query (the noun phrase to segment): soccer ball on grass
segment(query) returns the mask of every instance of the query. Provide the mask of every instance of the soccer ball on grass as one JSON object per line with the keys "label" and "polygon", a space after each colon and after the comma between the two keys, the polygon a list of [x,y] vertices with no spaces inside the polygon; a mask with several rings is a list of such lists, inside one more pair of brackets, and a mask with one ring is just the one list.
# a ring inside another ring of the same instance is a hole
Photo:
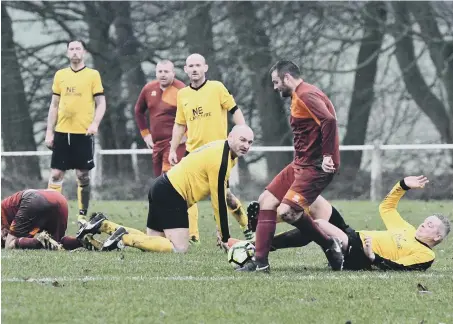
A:
{"label": "soccer ball on grass", "polygon": [[255,246],[251,243],[247,241],[240,241],[231,246],[231,247],[228,251],[228,262],[233,265],[233,267],[237,268],[242,267],[249,261],[255,258]]}

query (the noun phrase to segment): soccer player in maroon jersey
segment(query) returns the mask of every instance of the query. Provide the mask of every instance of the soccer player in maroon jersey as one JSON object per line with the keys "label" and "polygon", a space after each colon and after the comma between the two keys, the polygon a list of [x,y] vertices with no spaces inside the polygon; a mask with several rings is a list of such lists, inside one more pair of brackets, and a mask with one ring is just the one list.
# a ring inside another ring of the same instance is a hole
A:
{"label": "soccer player in maroon jersey", "polygon": [[[153,166],[154,176],[156,177],[169,170],[171,166],[168,160],[173,127],[176,114],[176,100],[178,90],[186,86],[185,84],[175,78],[174,66],[171,61],[165,60],[160,62],[156,66],[156,79],[148,83],[143,87],[135,106],[135,118],[143,139],[148,147],[153,150]],[[184,156],[185,152],[185,144],[180,144],[177,150],[178,160]],[[149,128],[146,118],[147,110],[149,113]]]}
{"label": "soccer player in maroon jersey", "polygon": [[309,214],[309,207],[316,199],[332,180],[340,164],[339,139],[335,110],[332,103],[322,91],[302,79],[300,70],[297,65],[290,61],[279,61],[272,67],[270,71],[274,89],[278,91],[282,97],[291,97],[291,110],[290,123],[293,131],[295,155],[293,162],[283,169],[266,188],[259,198],[260,208],[256,233],[256,255],[255,260],[246,264],[240,271],[263,271],[268,272],[270,269],[268,257],[276,227],[277,216],[283,220],[299,229],[303,235],[310,236],[314,242],[321,246],[326,255],[331,266],[335,270],[341,270],[344,260],[339,239],[327,235],[318,227]]}
{"label": "soccer player in maroon jersey", "polygon": [[58,250],[65,249],[70,250],[85,246],[81,242],[72,236],[64,236],[67,228],[68,214],[68,206],[66,198],[60,192],[50,189],[44,189],[40,190],[28,189],[16,193],[2,200],[1,205],[1,229],[2,247],[13,249],[40,249],[45,248],[53,250]]}

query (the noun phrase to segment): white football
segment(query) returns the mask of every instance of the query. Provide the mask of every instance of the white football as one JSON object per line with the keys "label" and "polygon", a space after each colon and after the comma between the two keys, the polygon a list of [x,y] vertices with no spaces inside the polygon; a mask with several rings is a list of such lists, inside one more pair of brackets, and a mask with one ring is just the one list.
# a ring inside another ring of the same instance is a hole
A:
{"label": "white football", "polygon": [[239,241],[232,246],[228,251],[228,262],[236,268],[244,266],[250,260],[254,259],[255,255],[255,246],[251,243],[247,241]]}

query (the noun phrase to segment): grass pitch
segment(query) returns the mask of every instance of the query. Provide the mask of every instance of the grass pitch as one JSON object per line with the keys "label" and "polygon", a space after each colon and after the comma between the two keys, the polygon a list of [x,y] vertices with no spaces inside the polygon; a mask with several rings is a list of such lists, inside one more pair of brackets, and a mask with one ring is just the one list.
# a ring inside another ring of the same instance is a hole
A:
{"label": "grass pitch", "polygon": [[[226,260],[226,255],[215,247],[215,227],[209,202],[200,205],[200,228],[202,245],[191,249],[187,255],[146,253],[130,248],[120,252],[101,253],[97,252],[2,251],[2,293],[2,323],[241,323],[348,323],[453,323],[453,241],[451,237],[435,249],[437,258],[431,269],[424,273],[366,272],[332,272],[327,269],[325,257],[320,248],[313,244],[303,248],[281,250],[270,254],[272,270],[271,275],[235,273]],[[118,223],[145,230],[147,207],[145,202],[110,202],[92,202],[91,211],[102,211]],[[338,208],[348,223],[356,229],[384,229],[379,216],[377,204],[366,202],[337,201],[333,204]],[[432,212],[440,212],[452,216],[453,202],[423,202],[402,200],[399,209],[405,219],[416,225]],[[234,219],[230,217],[230,226],[233,236],[243,238]],[[76,230],[75,216],[70,221],[69,233],[74,234]],[[290,227],[278,224],[277,232]],[[76,205],[71,203],[71,213],[75,215]],[[419,284],[423,285],[428,291],[420,292]]]}

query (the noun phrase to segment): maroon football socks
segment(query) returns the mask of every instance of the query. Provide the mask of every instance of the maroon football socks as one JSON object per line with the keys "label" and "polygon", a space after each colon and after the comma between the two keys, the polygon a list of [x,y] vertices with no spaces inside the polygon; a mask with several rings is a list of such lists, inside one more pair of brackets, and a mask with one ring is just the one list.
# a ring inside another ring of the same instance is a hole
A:
{"label": "maroon football socks", "polygon": [[260,210],[258,217],[258,221],[256,231],[256,240],[255,244],[256,252],[256,260],[264,264],[268,264],[268,256],[271,246],[272,240],[274,236],[276,228],[276,221],[277,215],[276,211],[272,210]]}

